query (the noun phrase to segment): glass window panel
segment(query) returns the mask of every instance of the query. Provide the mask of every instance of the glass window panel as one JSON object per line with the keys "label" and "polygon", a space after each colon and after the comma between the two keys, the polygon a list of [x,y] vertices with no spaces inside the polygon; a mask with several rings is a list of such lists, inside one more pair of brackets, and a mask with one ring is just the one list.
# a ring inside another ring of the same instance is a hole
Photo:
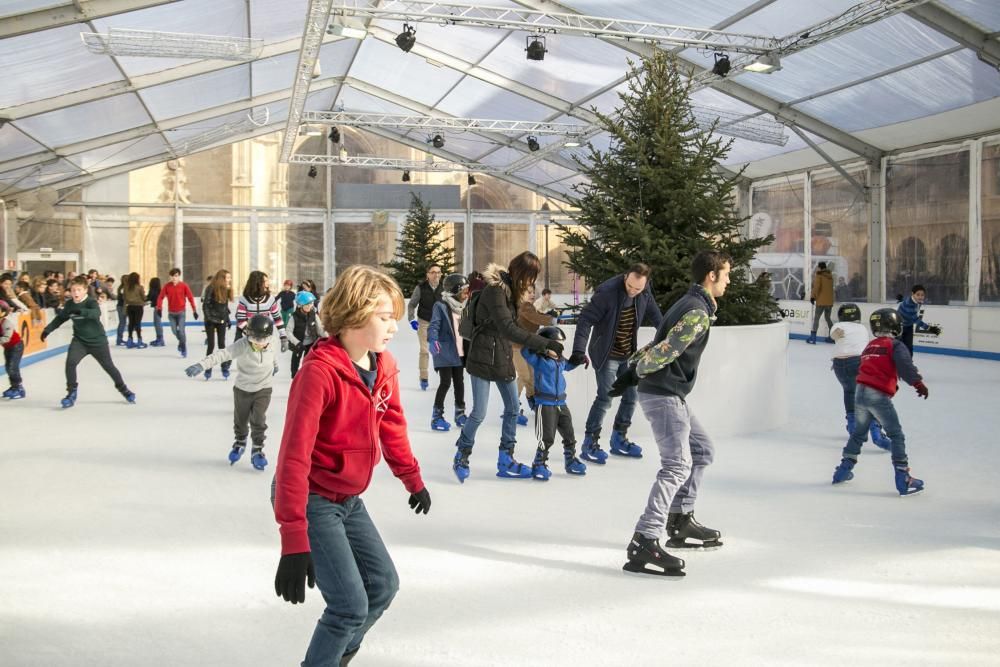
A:
{"label": "glass window panel", "polygon": [[[234,293],[241,294],[250,270],[257,269],[249,265],[249,225],[245,222],[221,223],[192,223],[185,220],[183,231],[183,270],[184,279],[196,296],[200,296],[204,290],[209,276],[213,276],[220,268],[232,272]],[[194,215],[205,217],[207,211],[185,211],[185,216]]]}
{"label": "glass window panel", "polygon": [[[584,282],[565,265],[568,260],[567,247],[563,240],[563,233],[556,224],[537,224],[536,229],[536,253],[541,261],[542,271],[536,281],[536,298],[540,297],[543,288],[547,287],[557,295],[577,295],[585,289]],[[577,225],[566,225],[576,232],[585,232],[585,227]],[[557,306],[570,305],[565,299],[556,299]]]}
{"label": "glass window panel", "polygon": [[473,269],[481,272],[492,262],[506,267],[512,258],[529,247],[529,225],[525,223],[487,223],[473,221]]}
{"label": "glass window panel", "polygon": [[511,119],[542,121],[553,114],[554,110],[523,97],[477,79],[466,77],[455,88],[437,107],[446,113],[461,117]]}
{"label": "glass window panel", "polygon": [[0,161],[9,160],[29,154],[41,152],[45,150],[43,146],[28,137],[17,129],[12,122],[0,127]]}
{"label": "glass window panel", "polygon": [[150,111],[157,120],[171,118],[250,97],[250,66],[242,65],[144,89],[139,92]]}
{"label": "glass window panel", "polygon": [[430,65],[422,58],[403,52],[393,44],[389,44],[373,38],[368,38],[363,41],[357,57],[354,61],[350,72],[351,76],[375,84],[381,88],[428,105],[435,105],[438,101],[463,75],[459,72],[449,68]]}
{"label": "glass window panel", "polygon": [[886,301],[899,294],[908,295],[913,284],[922,284],[927,289],[927,303],[944,304],[964,303],[967,298],[968,270],[969,152],[962,151],[910,160],[890,162],[887,167],[885,191],[886,229]]}
{"label": "glass window panel", "polygon": [[[852,301],[857,302],[868,301],[867,290],[869,236],[868,205],[864,198],[840,175],[814,178],[811,186],[812,228],[811,248],[813,265],[824,260],[833,273],[836,302]],[[866,176],[864,172],[856,172],[851,175],[864,184]]]}
{"label": "glass window panel", "polygon": [[322,216],[299,214],[290,210],[286,218],[299,220],[295,222],[282,222],[269,213],[262,212],[260,216],[269,216],[270,219],[258,221],[258,266],[270,276],[272,285],[279,285],[286,279],[291,279],[297,286],[303,279],[310,279],[315,283],[320,294],[329,286],[323,285],[323,251],[324,245]]}
{"label": "glass window panel", "polygon": [[778,299],[804,299],[804,184],[800,181],[787,181],[783,183],[753,188],[752,195],[751,233],[755,238],[774,234],[774,241],[761,249],[751,262],[752,271],[756,274],[766,271],[771,275],[772,295]]}
{"label": "glass window panel", "polygon": [[960,14],[977,23],[988,32],[995,32],[1000,31],[1000,4],[992,0],[940,0],[941,4],[945,5]]}
{"label": "glass window panel", "polygon": [[391,220],[386,212],[373,212],[371,223],[352,223],[336,222],[334,226],[335,246],[335,265],[338,272],[353,264],[362,264],[372,266],[379,266],[392,260],[395,253],[398,231],[396,223]]}
{"label": "glass window panel", "polygon": [[139,100],[134,94],[124,94],[62,109],[26,118],[18,121],[18,126],[39,141],[51,147],[58,147],[148,124],[152,122]]}
{"label": "glass window panel", "polygon": [[72,161],[84,169],[91,172],[97,171],[155,155],[167,152],[168,148],[162,138],[156,133],[142,138],[114,144],[90,151],[69,156]]}
{"label": "glass window panel", "polygon": [[79,37],[80,25],[72,25],[0,40],[0,59],[8,76],[4,77],[4,85],[0,87],[0,108],[58,96],[67,92],[89,88],[105,83],[122,80],[122,74],[110,57],[94,54],[88,51]]}
{"label": "glass window panel", "polygon": [[980,282],[980,302],[994,304],[1000,303],[1000,145],[984,146],[982,156],[981,193],[982,247],[982,266]]}

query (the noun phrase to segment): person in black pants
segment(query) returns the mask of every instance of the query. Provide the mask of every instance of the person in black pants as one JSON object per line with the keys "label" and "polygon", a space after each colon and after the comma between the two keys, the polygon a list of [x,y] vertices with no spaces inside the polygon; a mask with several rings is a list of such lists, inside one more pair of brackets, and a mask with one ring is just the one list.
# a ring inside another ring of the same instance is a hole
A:
{"label": "person in black pants", "polygon": [[293,380],[298,371],[302,360],[317,341],[326,335],[316,310],[316,297],[312,292],[303,290],[298,292],[294,302],[297,306],[288,320],[292,323],[286,330],[292,354],[290,370]]}
{"label": "person in black pants", "polygon": [[[148,346],[143,342],[141,329],[144,306],[147,299],[140,281],[139,273],[133,272],[126,276],[123,287],[123,295],[128,325],[128,336],[127,347],[145,348]],[[136,343],[133,339],[133,335],[138,339]]]}
{"label": "person in black pants", "polygon": [[[203,310],[205,327],[207,338],[207,355],[211,355],[214,351],[216,346],[221,350],[226,348],[226,330],[231,326],[229,305],[233,297],[231,273],[221,268],[213,277],[203,296]],[[221,367],[223,378],[227,380],[230,375],[231,360],[222,362]],[[212,368],[206,368],[203,373],[206,380],[210,379],[212,375]]]}
{"label": "person in black pants", "polygon": [[458,334],[458,326],[468,293],[468,282],[464,274],[449,274],[443,281],[441,300],[434,304],[428,331],[428,347],[433,359],[433,364],[440,378],[434,401],[431,424],[432,429],[438,431],[449,431],[451,424],[444,419],[444,401],[453,383],[454,386],[455,424],[460,428],[466,423],[464,381],[466,341]]}

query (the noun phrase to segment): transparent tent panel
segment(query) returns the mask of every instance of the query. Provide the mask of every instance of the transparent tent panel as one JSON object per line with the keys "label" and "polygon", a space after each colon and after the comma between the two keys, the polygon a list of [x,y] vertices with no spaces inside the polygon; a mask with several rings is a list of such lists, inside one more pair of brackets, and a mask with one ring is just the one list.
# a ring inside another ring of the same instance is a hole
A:
{"label": "transparent tent panel", "polygon": [[208,277],[213,275],[220,269],[231,271],[234,294],[242,291],[250,271],[258,268],[250,265],[249,243],[250,239],[248,223],[239,221],[231,222],[188,222],[187,217],[192,216],[207,217],[205,211],[189,211],[185,212],[185,221],[183,227],[183,278],[197,297],[201,295],[207,283]]}
{"label": "transparent tent panel", "polygon": [[13,124],[10,123],[0,126],[0,161],[9,160],[23,156],[44,151],[44,147],[21,132]]}
{"label": "transparent tent panel", "polygon": [[427,105],[433,105],[463,77],[461,73],[449,68],[430,65],[421,57],[413,53],[405,53],[395,46],[368,36],[361,44],[361,47],[350,71],[351,76],[397,94]]}
{"label": "transparent tent panel", "polygon": [[[783,146],[753,141],[747,139],[719,136],[718,138],[727,142],[732,140],[728,154],[721,164],[726,165],[741,165],[747,163],[766,159],[806,148],[807,144],[796,134],[788,132],[788,142]],[[820,146],[826,141],[814,135],[806,133],[810,138]]]}
{"label": "transparent tent panel", "polygon": [[765,271],[771,276],[772,294],[776,299],[800,299],[804,297],[805,282],[804,227],[805,214],[804,207],[804,183],[800,179],[792,181],[752,189],[752,205],[751,232],[754,237],[762,237],[773,234],[774,240],[758,252],[751,261],[751,270],[756,276]]}
{"label": "transparent tent panel", "polygon": [[8,171],[0,172],[0,191],[4,192],[24,190],[51,184],[79,175],[83,172],[78,166],[63,157],[55,162],[51,162]]}
{"label": "transparent tent panel", "polygon": [[250,97],[250,65],[241,65],[144,89],[139,93],[151,113],[158,120],[171,118]]}
{"label": "transparent tent panel", "polygon": [[373,212],[372,221],[363,223],[348,223],[337,221],[334,225],[335,249],[334,255],[335,265],[338,272],[351,265],[356,264],[379,266],[392,260],[395,253],[398,232],[397,225],[385,212]]}
{"label": "transparent tent panel", "polygon": [[[510,32],[505,30],[461,25],[440,25],[428,22],[410,24],[416,31],[417,44],[421,44],[446,53],[450,56],[469,62],[478,62],[495,48]],[[403,30],[403,22],[384,20],[374,21],[374,25],[398,35]],[[488,6],[502,6],[514,3],[503,3],[490,0]],[[413,54],[408,57],[424,60],[421,56]],[[396,49],[395,44],[388,44],[391,48]]]}
{"label": "transparent tent panel", "polygon": [[31,136],[50,147],[59,147],[145,125],[152,122],[139,100],[134,94],[123,94],[69,107],[19,120],[15,123]]}
{"label": "transparent tent panel", "polygon": [[[858,0],[814,0],[804,3],[799,0],[777,0],[724,29],[727,31],[764,36],[781,37],[801,33],[803,29],[825,20],[838,16],[852,7],[858,4]],[[743,2],[744,9],[750,2]]]}
{"label": "transparent tent panel", "polygon": [[[175,227],[172,210],[165,213],[163,209],[132,207],[127,210],[129,215],[128,236],[129,259],[128,268],[140,274],[142,285],[148,291],[150,279],[157,276],[161,282],[161,287],[169,281],[169,271],[177,266],[176,257]],[[191,288],[196,297],[201,294]],[[184,280],[188,280],[189,276],[184,275]]]}
{"label": "transparent tent panel", "polygon": [[494,223],[478,222],[474,220],[473,229],[473,269],[481,272],[491,263],[496,263],[506,267],[512,258],[529,247],[529,223]]}
{"label": "transparent tent panel", "polygon": [[437,105],[438,109],[455,116],[479,118],[513,119],[539,121],[543,120],[554,113],[553,109],[501,88],[471,77],[466,77]]}
{"label": "transparent tent panel", "polygon": [[505,166],[524,156],[525,154],[514,149],[505,147],[497,150],[482,158],[481,163],[497,167]]}
{"label": "transparent tent panel", "polygon": [[291,279],[296,285],[306,278],[312,280],[322,292],[327,286],[323,285],[323,250],[324,246],[323,217],[300,215],[291,212],[287,217],[298,219],[285,221],[274,218],[262,220],[257,225],[258,256],[256,266],[270,276],[272,285],[278,285],[286,279]]}
{"label": "transparent tent panel", "polygon": [[[841,175],[834,174],[827,176],[814,178],[811,185],[811,224],[812,228],[811,249],[813,262],[826,261],[833,274],[835,298],[837,302],[863,302],[869,300],[867,291],[869,240],[870,223],[868,217],[868,205],[862,196]],[[860,182],[866,182],[865,173],[858,171],[851,175]]]}
{"label": "transparent tent panel", "polygon": [[515,173],[516,176],[543,185],[566,178],[573,175],[573,171],[549,162],[541,161]]}
{"label": "transparent tent panel", "polygon": [[966,18],[970,19],[988,32],[1000,32],[1000,4],[992,0],[938,0],[941,4]]}
{"label": "transparent tent panel", "polygon": [[[312,111],[325,111],[330,110],[333,106],[341,89],[338,85],[326,89],[314,92],[309,94],[306,101],[305,109]],[[288,109],[288,105],[286,102],[283,116],[287,118]]]}
{"label": "transparent tent panel", "polygon": [[982,225],[982,260],[980,280],[980,301],[995,305],[1000,305],[1000,144],[983,146],[981,176],[981,199],[980,206]]}
{"label": "transparent tent panel", "polygon": [[[540,259],[542,270],[536,281],[535,297],[539,298],[543,289],[548,288],[556,295],[571,295],[569,302],[564,298],[555,300],[557,306],[571,305],[585,288],[583,279],[572,272],[565,264],[568,259],[568,247],[563,240],[563,233],[555,223],[549,224],[537,224],[536,229],[536,254]],[[586,233],[584,227],[576,225],[567,225],[575,232]]]}
{"label": "transparent tent panel", "polygon": [[345,111],[367,111],[398,114],[409,114],[417,113],[413,110],[382,99],[347,85],[344,86],[338,99],[338,105],[342,105]]}
{"label": "transparent tent panel", "polygon": [[308,5],[308,0],[253,0],[250,4],[250,14],[251,36],[255,38],[262,38],[267,42],[271,42],[301,37],[303,33],[304,23]]}
{"label": "transparent tent panel", "polygon": [[685,0],[661,0],[655,3],[638,0],[618,0],[611,2],[604,0],[571,0],[565,5],[583,14],[601,17],[610,17],[679,25],[698,28],[709,28],[721,21],[745,8],[748,4],[748,0],[702,0],[696,3]]}
{"label": "transparent tent panel", "polygon": [[55,252],[78,252],[82,246],[83,234],[79,208],[62,206],[54,206],[55,216],[48,219],[40,219],[32,218],[15,223],[8,217],[12,236],[16,232],[16,247],[25,250],[33,250],[43,248],[50,248]]}
{"label": "transparent tent panel", "polygon": [[123,80],[122,74],[110,57],[90,53],[84,46],[79,37],[82,28],[78,25],[71,25],[0,40],[0,62],[4,63],[5,72],[17,74],[5,77],[5,85],[0,86],[0,109],[32,101],[51,98],[73,91],[85,89],[111,82]]}
{"label": "transparent tent panel", "polygon": [[[280,90],[290,89],[293,85],[298,58],[298,51],[255,61],[251,64],[252,70],[253,95],[260,95]],[[353,46],[347,39],[325,45],[321,48],[319,61],[322,78],[345,76],[354,51]]]}
{"label": "transparent tent panel", "polygon": [[[162,153],[167,154],[168,146],[159,134],[152,134],[142,138],[113,144],[89,151],[68,156],[68,158],[85,170],[92,172],[109,168]],[[164,154],[164,159],[170,157]]]}

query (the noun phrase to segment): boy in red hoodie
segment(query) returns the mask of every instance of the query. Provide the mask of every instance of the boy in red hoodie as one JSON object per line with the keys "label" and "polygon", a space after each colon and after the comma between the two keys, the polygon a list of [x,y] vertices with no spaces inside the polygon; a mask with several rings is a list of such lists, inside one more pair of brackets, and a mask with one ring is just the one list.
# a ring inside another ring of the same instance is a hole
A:
{"label": "boy in red hoodie", "polygon": [[272,494],[275,516],[280,528],[282,552],[275,579],[275,593],[292,604],[304,602],[306,585],[318,585],[326,603],[302,665],[345,665],[357,654],[364,636],[392,601],[399,583],[395,567],[361,499],[381,455],[409,493],[409,506],[418,513],[428,513],[431,501],[410,446],[399,394],[398,370],[394,358],[385,350],[405,309],[402,292],[393,279],[383,272],[364,266],[353,266],[344,271],[322,302],[320,317],[329,337],[317,341],[292,383]]}

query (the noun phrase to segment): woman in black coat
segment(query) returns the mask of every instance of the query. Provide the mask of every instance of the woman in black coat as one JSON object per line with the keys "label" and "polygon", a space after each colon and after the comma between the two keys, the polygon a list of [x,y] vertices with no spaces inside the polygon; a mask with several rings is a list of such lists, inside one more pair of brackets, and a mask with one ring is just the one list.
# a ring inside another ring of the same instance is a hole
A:
{"label": "woman in black coat", "polygon": [[475,435],[486,414],[491,384],[496,384],[504,403],[497,476],[508,478],[530,478],[532,467],[517,462],[513,457],[516,440],[516,422],[519,409],[511,342],[554,357],[561,355],[564,346],[559,342],[530,333],[516,324],[517,308],[522,296],[534,283],[540,270],[540,263],[536,254],[526,251],[512,259],[506,271],[500,265],[490,264],[483,274],[485,286],[477,297],[474,312],[475,328],[466,350],[466,369],[471,377],[473,407],[459,437],[453,470],[461,483],[469,476],[468,459],[475,442]]}

